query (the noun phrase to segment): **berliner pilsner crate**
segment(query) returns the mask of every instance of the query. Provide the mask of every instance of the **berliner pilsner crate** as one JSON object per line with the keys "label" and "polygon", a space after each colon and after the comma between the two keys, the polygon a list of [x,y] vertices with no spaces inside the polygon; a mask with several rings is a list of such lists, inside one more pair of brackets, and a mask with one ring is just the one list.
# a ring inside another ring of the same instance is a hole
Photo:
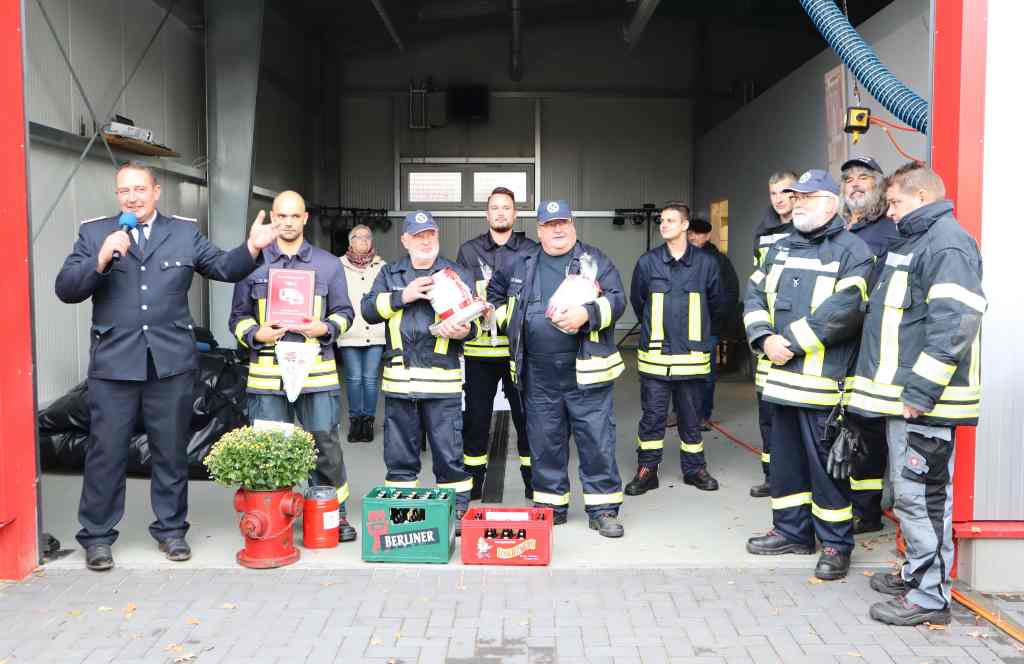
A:
{"label": "berliner pilsner crate", "polygon": [[367,562],[448,563],[455,547],[455,490],[445,488],[402,488],[378,486],[368,492],[363,501],[363,514],[362,559]]}

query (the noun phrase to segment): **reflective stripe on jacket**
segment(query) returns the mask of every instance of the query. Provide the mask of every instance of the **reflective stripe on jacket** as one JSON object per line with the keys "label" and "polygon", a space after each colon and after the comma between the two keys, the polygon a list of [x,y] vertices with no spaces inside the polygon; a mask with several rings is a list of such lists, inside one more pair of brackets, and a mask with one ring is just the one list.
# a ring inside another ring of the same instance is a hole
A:
{"label": "reflective stripe on jacket", "polygon": [[871,252],[865,243],[844,229],[842,218],[835,216],[821,228],[807,234],[797,232],[775,243],[766,256],[765,265],[770,266],[767,274],[759,269],[751,276],[745,306],[744,322],[752,347],[761,351],[764,338],[777,333],[787,340],[794,357],[781,366],[772,364],[768,370],[763,391],[764,399],[771,402],[802,407],[827,409],[838,403],[840,396],[839,380],[845,378],[857,346],[867,298],[867,282],[873,262]]}
{"label": "reflective stripe on jacket", "polygon": [[915,421],[935,425],[977,424],[980,406],[980,333],[982,316],[987,306],[982,287],[982,260],[975,240],[955,221],[950,201],[941,201],[923,206],[902,218],[898,225],[901,239],[890,246],[880,277],[870,296],[858,361],[848,400],[850,410],[868,416],[902,416],[904,403],[925,413]]}

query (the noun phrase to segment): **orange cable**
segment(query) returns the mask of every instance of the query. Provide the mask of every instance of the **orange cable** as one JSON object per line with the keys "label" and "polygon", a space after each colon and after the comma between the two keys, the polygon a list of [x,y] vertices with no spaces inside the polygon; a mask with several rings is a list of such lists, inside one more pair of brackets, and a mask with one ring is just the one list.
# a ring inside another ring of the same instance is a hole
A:
{"label": "orange cable", "polygon": [[906,126],[893,123],[890,122],[877,117],[871,117],[869,121],[873,124],[876,124],[882,126],[887,126],[893,129],[909,132],[918,133],[916,129]]}

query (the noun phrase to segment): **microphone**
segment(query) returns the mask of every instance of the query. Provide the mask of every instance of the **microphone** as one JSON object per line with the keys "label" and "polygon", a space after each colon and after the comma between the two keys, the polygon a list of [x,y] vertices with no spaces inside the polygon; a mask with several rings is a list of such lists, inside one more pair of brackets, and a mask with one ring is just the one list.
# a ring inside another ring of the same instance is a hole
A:
{"label": "microphone", "polygon": [[[137,216],[132,212],[122,212],[119,218],[119,225],[120,229],[129,232],[137,227],[138,221]],[[119,251],[114,251],[112,257],[114,261],[120,260],[121,256]]]}

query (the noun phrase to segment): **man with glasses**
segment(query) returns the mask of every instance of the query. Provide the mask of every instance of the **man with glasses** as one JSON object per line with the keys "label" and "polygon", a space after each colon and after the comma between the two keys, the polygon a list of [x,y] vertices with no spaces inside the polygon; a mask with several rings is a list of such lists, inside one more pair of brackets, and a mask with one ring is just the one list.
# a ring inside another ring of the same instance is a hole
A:
{"label": "man with glasses", "polygon": [[824,544],[814,574],[825,581],[846,577],[853,548],[852,515],[848,483],[834,480],[825,469],[831,442],[825,438],[830,412],[842,398],[838,382],[845,379],[858,343],[873,255],[865,243],[845,229],[839,210],[839,187],[826,171],[810,170],[785,189],[793,194],[793,225],[796,232],[774,243],[765,258],[766,273],[758,269],[751,277],[746,300],[744,322],[752,349],[765,354],[772,363],[766,375],[763,398],[774,405],[771,435],[771,497],[774,527],[768,534],[748,540],[747,551],[757,555],[810,554],[816,550],[815,536]]}
{"label": "man with glasses", "polygon": [[187,561],[192,553],[186,541],[188,475],[187,444],[198,361],[193,321],[189,312],[188,293],[195,272],[219,281],[238,282],[254,270],[259,252],[277,239],[276,226],[263,224],[264,212],[260,212],[245,243],[227,252],[215,247],[199,231],[194,219],[164,215],[156,209],[162,190],[151,167],[131,161],[118,169],[115,178],[120,217],[127,215],[139,225],[126,229],[118,215],[83,221],[76,244],[56,278],[55,292],[64,303],[79,303],[92,298],[92,320],[88,385],[90,438],[86,454],[77,539],[86,550],[86,567],[99,572],[115,566],[111,548],[119,533],[115,528],[124,513],[127,457],[130,439],[141,417],[151,455],[151,504],[156,518],[148,530],[171,561]]}
{"label": "man with glasses", "polygon": [[[465,405],[463,428],[466,470],[474,477],[471,499],[480,499],[488,465],[488,440],[494,399],[499,381],[508,402],[516,431],[518,452],[526,499],[532,499],[531,458],[520,396],[512,381],[509,363],[508,336],[498,336],[493,341],[484,325],[484,331],[479,337],[465,341],[464,348],[466,373],[464,387]],[[457,262],[474,276],[476,294],[485,299],[489,278],[494,272],[506,269],[518,251],[536,246],[536,242],[527,238],[523,232],[513,232],[516,216],[514,191],[498,186],[488,197],[486,215],[489,231],[463,243],[459,250]]]}

